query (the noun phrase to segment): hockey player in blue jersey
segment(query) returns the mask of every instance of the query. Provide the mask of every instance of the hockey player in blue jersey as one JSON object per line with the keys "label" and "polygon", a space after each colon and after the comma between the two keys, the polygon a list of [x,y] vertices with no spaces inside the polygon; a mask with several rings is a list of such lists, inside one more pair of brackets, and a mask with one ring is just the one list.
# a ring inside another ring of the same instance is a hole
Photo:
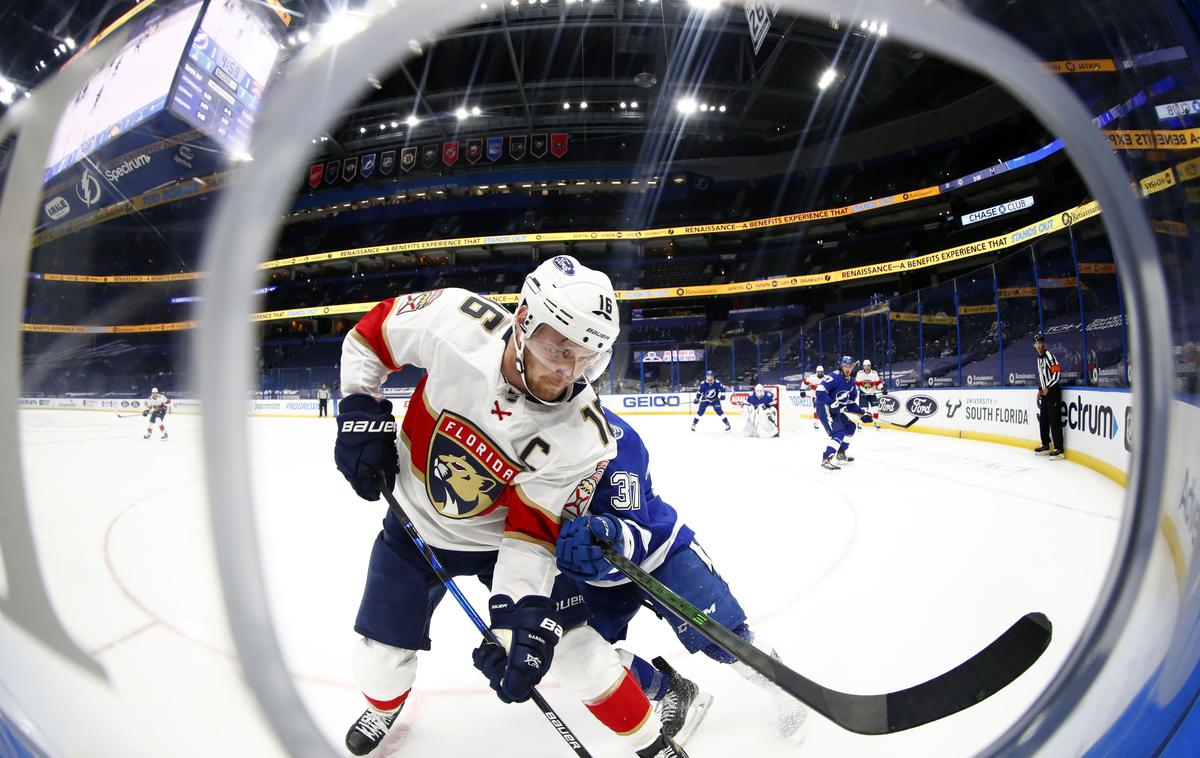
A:
{"label": "hockey player in blue jersey", "polygon": [[821,466],[829,470],[840,470],[834,462],[835,454],[837,462],[850,462],[854,460],[846,452],[857,427],[854,419],[849,414],[853,414],[864,423],[871,423],[871,415],[858,406],[858,389],[852,375],[857,363],[849,356],[842,356],[838,372],[827,375],[817,387],[815,393],[815,404],[817,419],[828,436],[829,442],[822,457]]}
{"label": "hockey player in blue jersey", "polygon": [[731,425],[722,408],[721,403],[725,396],[725,389],[719,381],[712,370],[707,370],[705,380],[700,384],[696,392],[694,402],[699,404],[698,409],[691,425],[691,431],[695,431],[700,418],[705,414],[707,408],[711,405],[716,414],[724,423],[726,432],[731,430]]}
{"label": "hockey player in blue jersey", "polygon": [[[751,643],[757,642],[742,608],[697,541],[693,530],[680,520],[675,509],[655,492],[650,475],[648,451],[637,432],[608,408],[604,413],[618,443],[618,455],[610,461],[585,513],[563,524],[556,547],[557,564],[563,575],[576,579],[591,618],[588,622],[610,644],[625,638],[630,621],[645,604],[670,623],[688,653],[701,652],[720,663],[731,664],[743,677],[768,691],[776,704],[781,734],[795,739],[807,716],[807,709],[762,676],[708,640],[638,588],[601,556],[601,542],[611,543],[632,561],[725,627]],[[712,698],[699,691],[695,684],[683,678],[659,657],[652,664],[622,649],[619,654],[650,700],[658,702],[664,733],[682,743],[704,717]],[[756,645],[778,659],[772,647],[759,639]]]}
{"label": "hockey player in blue jersey", "polygon": [[747,436],[774,437],[779,433],[778,421],[774,394],[764,388],[763,384],[756,384],[753,391],[749,394],[743,403],[741,409],[744,425],[744,431]]}

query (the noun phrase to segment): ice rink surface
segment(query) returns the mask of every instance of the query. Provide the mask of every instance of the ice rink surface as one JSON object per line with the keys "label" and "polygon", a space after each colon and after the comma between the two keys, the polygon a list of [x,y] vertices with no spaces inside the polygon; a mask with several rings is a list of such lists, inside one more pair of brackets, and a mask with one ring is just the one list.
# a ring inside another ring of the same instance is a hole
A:
{"label": "ice rink surface", "polygon": [[[626,646],[647,658],[661,654],[716,698],[707,720],[686,746],[693,758],[725,756],[961,756],[975,753],[1010,724],[1050,680],[1082,628],[1108,567],[1125,495],[1112,481],[1072,462],[1052,462],[1015,447],[874,428],[859,431],[850,450],[857,460],[836,473],[818,467],[824,436],[804,425],[793,437],[754,440],[725,432],[710,414],[692,434],[685,416],[630,416],[649,448],[656,489],[689,523],[750,616],[751,625],[792,668],[823,685],[852,693],[894,692],[934,677],[980,651],[1027,611],[1042,611],[1055,625],[1052,644],[1036,665],[998,695],[961,713],[907,732],[873,738],[850,734],[813,714],[800,746],[777,737],[769,698],[728,668],[682,650],[667,624],[645,611],[634,622]],[[240,678],[217,584],[203,485],[200,416],[168,416],[169,441],[143,440],[143,420],[93,412],[30,410],[20,412],[23,462],[38,549],[51,599],[70,634],[105,667],[109,681],[80,685],[66,670],[14,672],[14,680],[44,682],[34,693],[20,692],[32,715],[63,712],[62,686],[78,694],[70,728],[49,729],[49,742],[62,756],[281,755]],[[359,500],[332,466],[333,420],[251,418],[256,513],[272,614],[286,658],[307,706],[331,742],[340,747],[346,729],[364,708],[348,666],[353,624],[370,548],[386,506]],[[469,662],[479,636],[452,598],[442,604],[432,623],[433,651],[422,654],[417,683],[398,724],[376,754],[402,756],[488,755],[497,758],[571,755],[533,705],[502,705]],[[548,679],[542,691],[596,757],[631,755],[582,706]],[[471,577],[459,582],[478,609],[486,609],[486,590]]]}

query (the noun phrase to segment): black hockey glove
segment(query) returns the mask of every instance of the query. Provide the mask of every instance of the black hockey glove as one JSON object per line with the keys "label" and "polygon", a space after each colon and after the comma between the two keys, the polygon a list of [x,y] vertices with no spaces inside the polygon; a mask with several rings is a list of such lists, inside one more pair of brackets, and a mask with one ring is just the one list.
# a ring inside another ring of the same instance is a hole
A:
{"label": "black hockey glove", "polygon": [[375,479],[378,472],[384,474],[389,490],[393,488],[399,468],[396,438],[396,422],[389,400],[377,400],[365,394],[354,394],[341,401],[337,418],[338,434],[335,444],[334,457],[338,469],[352,485],[359,496],[373,502],[381,497]]}
{"label": "black hockey glove", "polygon": [[873,417],[872,413],[868,412],[863,412],[861,416],[860,415],[860,420],[864,425],[873,423]]}
{"label": "black hockey glove", "polygon": [[493,630],[511,630],[511,640],[507,653],[502,647],[486,640],[472,653],[474,665],[487,677],[492,688],[504,703],[523,702],[529,698],[534,688],[551,666],[554,648],[563,635],[563,630],[556,617],[554,600],[541,596],[528,596],[516,603],[507,595],[493,595],[489,603]]}
{"label": "black hockey glove", "polygon": [[142,413],[143,417],[149,416],[150,412],[150,408],[145,408]]}

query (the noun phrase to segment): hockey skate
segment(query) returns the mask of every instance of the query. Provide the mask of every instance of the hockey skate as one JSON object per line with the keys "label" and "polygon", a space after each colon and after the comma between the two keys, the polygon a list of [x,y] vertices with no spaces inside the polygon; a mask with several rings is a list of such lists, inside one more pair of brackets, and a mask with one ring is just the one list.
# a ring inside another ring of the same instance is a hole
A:
{"label": "hockey skate", "polygon": [[844,451],[839,451],[836,455],[836,460],[839,462],[854,462],[855,458],[847,455]]}
{"label": "hockey skate", "polygon": [[830,470],[840,470],[840,467],[834,464],[832,455],[823,459],[820,467]]}
{"label": "hockey skate", "polygon": [[368,754],[379,745],[403,708],[403,703],[396,712],[387,716],[372,708],[367,708],[347,733],[345,740],[346,747],[353,755],[360,756]]}
{"label": "hockey skate", "polygon": [[658,739],[650,745],[642,749],[637,751],[636,755],[640,758],[689,758],[684,751],[677,743],[670,738],[664,735],[660,735]]}
{"label": "hockey skate", "polygon": [[160,439],[163,440],[167,440],[168,438],[168,433],[164,432],[161,437]]}
{"label": "hockey skate", "polygon": [[881,427],[880,423],[876,420],[874,423],[874,427],[878,430],[882,428]]}
{"label": "hockey skate", "polygon": [[1060,460],[1065,458],[1065,451],[1056,449],[1051,449],[1049,452],[1049,458],[1052,460]]}
{"label": "hockey skate", "polygon": [[143,439],[148,439],[151,437],[151,433],[147,432],[148,433],[144,434]]}
{"label": "hockey skate", "polygon": [[1050,446],[1043,444],[1034,449],[1033,452],[1037,455],[1041,455],[1046,453],[1050,451]]}
{"label": "hockey skate", "polygon": [[662,723],[662,734],[680,744],[684,744],[700,725],[706,716],[713,700],[713,695],[701,692],[696,684],[682,676],[661,657],[656,657],[652,662],[654,666],[668,677],[668,691],[655,706]]}

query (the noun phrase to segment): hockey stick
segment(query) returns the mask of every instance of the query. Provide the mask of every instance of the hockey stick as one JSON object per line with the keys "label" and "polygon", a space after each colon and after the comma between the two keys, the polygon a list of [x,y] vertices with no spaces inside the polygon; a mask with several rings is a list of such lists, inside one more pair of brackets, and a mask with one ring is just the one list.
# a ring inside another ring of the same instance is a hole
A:
{"label": "hockey stick", "polygon": [[856,695],[829,689],[806,678],[756,648],[706,615],[607,544],[602,548],[604,557],[638,586],[703,636],[749,666],[788,693],[843,728],[860,734],[881,735],[912,728],[943,718],[980,702],[1009,684],[1036,662],[1051,641],[1051,624],[1045,615],[1037,612],[1026,614],[986,648],[955,668],[921,684],[897,692],[871,695]]}
{"label": "hockey stick", "polygon": [[127,418],[139,416],[144,415],[140,413],[125,414],[117,413],[116,416],[118,418]]}
{"label": "hockey stick", "polygon": [[885,419],[886,423],[887,423],[900,428],[908,428],[915,424],[920,418],[915,416],[907,422],[903,424]]}
{"label": "hockey stick", "polygon": [[[487,641],[502,647],[495,633],[487,626],[462,593],[453,579],[449,576],[437,557],[423,539],[401,506],[387,486],[385,478],[381,474],[376,477],[376,482],[392,513],[400,523],[405,532],[417,547],[436,575],[455,598],[471,620]],[[547,720],[580,758],[592,758],[591,755],[562,719],[558,716],[538,691],[534,688],[530,697],[541,711]]]}

